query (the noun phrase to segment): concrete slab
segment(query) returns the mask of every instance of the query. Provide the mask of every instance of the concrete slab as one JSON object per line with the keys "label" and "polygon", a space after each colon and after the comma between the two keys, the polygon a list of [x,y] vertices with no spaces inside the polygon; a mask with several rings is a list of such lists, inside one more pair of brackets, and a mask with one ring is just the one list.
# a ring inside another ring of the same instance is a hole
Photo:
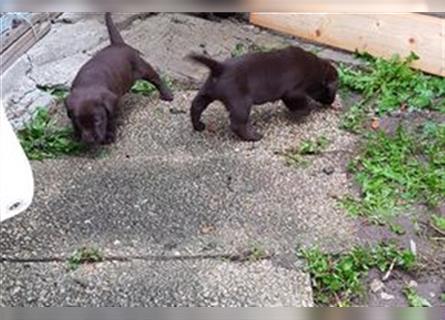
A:
{"label": "concrete slab", "polygon": [[[55,306],[68,305],[91,306],[186,306],[207,305],[230,306],[305,306],[313,304],[309,280],[295,254],[298,246],[321,246],[324,250],[337,252],[353,246],[357,239],[356,223],[339,208],[336,198],[350,191],[345,166],[357,138],[338,129],[339,114],[331,110],[316,111],[305,117],[293,116],[279,103],[256,107],[252,115],[252,122],[266,136],[258,143],[241,142],[230,133],[227,115],[222,105],[215,102],[203,115],[208,129],[200,134],[192,131],[188,110],[195,92],[176,88],[174,103],[160,102],[156,95],[150,98],[129,94],[122,101],[118,141],[100,157],[86,155],[32,163],[36,184],[36,196],[30,210],[0,225],[1,281],[3,289],[0,304],[6,306]],[[140,20],[127,16],[115,16],[117,23],[132,26],[122,32],[125,39],[144,53],[149,61],[173,78],[196,86],[208,71],[182,59],[189,51],[204,50],[217,57],[226,58],[237,43],[249,41],[268,46],[279,46],[292,40],[235,22],[219,23],[179,14],[161,14]],[[18,67],[24,70],[23,83],[10,85],[9,111],[28,110],[35,101],[23,102],[36,93],[35,84],[69,83],[82,62],[107,42],[100,15],[82,16],[70,15],[71,23],[59,23],[44,40],[31,50]],[[308,158],[310,165],[306,168],[287,167],[280,153],[297,145],[304,139],[325,136],[330,142],[328,150],[321,155]],[[64,260],[82,246],[96,246],[108,256],[119,257],[125,260],[81,267],[77,272],[67,272]],[[264,260],[239,262],[205,258],[201,255],[233,255],[253,248],[264,250],[268,255]],[[71,33],[74,27],[84,44],[63,50],[69,39],[57,36]],[[67,123],[64,108],[60,105],[55,108],[59,122]],[[163,256],[180,258],[162,260]]]}
{"label": "concrete slab", "polygon": [[66,271],[66,265],[58,263],[40,264],[36,263],[22,264],[1,264],[3,271],[0,276],[2,287],[2,306],[41,306],[126,307],[207,307],[211,306],[228,307],[260,306],[267,307],[281,306],[304,307],[312,306],[310,281],[307,275],[301,272],[284,268],[271,261],[240,263],[230,263],[219,260],[184,260],[175,259],[170,261],[156,261],[109,262],[83,267],[75,271]]}
{"label": "concrete slab", "polygon": [[[82,246],[96,246],[108,255],[124,257],[137,255],[142,257],[191,256],[206,254],[228,255],[256,248],[266,251],[288,269],[290,287],[285,290],[278,285],[273,287],[248,285],[259,275],[244,279],[249,266],[215,262],[214,268],[232,268],[238,283],[230,292],[217,298],[226,285],[215,286],[211,294],[219,305],[269,305],[268,295],[277,296],[273,303],[279,305],[306,305],[311,303],[303,270],[295,254],[298,246],[319,246],[327,250],[339,251],[354,245],[356,237],[355,223],[338,208],[335,198],[348,191],[345,163],[356,139],[337,130],[338,114],[329,110],[313,113],[303,120],[294,119],[279,103],[256,108],[252,118],[266,137],[258,143],[246,143],[238,140],[229,132],[226,113],[219,103],[210,107],[204,118],[211,129],[201,133],[193,133],[186,111],[195,91],[179,91],[173,104],[162,103],[156,97],[148,98],[129,94],[122,103],[122,115],[117,144],[110,147],[105,157],[95,158],[89,156],[33,162],[36,185],[36,197],[30,210],[2,224],[0,228],[4,283],[12,283],[2,298],[2,305],[13,305],[14,278],[29,283],[39,283],[39,274],[47,273],[46,280],[64,288],[71,274],[60,271],[61,266],[45,264],[30,267],[40,271],[36,274],[26,271],[21,264],[7,263],[14,260],[66,257]],[[309,168],[295,168],[286,166],[282,157],[275,153],[297,145],[303,138],[325,135],[332,143],[327,153],[312,158]],[[141,302],[148,286],[137,277],[155,278],[152,268],[133,270],[134,263],[118,266],[133,277],[133,293],[128,293],[127,301]],[[50,292],[48,300],[24,302],[30,296],[43,296],[36,291],[45,289],[36,287],[19,300],[26,305],[59,305],[68,298]],[[76,292],[79,305],[107,305],[119,302],[108,295],[99,295],[92,301],[86,290],[83,295]],[[190,298],[182,303],[160,296],[158,304],[196,305],[204,302],[185,289]],[[283,275],[280,270],[271,268],[266,283],[281,283]],[[192,273],[208,274],[207,265],[200,260]],[[160,273],[172,274],[167,264],[158,266]],[[100,271],[102,277],[111,277],[106,267]],[[329,176],[323,171],[327,166],[335,169]],[[189,273],[182,271],[183,281],[188,282]],[[101,293],[104,288],[100,282],[94,289]],[[59,109],[59,117],[65,119],[63,109]],[[289,300],[289,292],[294,292],[295,300]],[[244,292],[250,300],[241,297],[238,292]],[[176,264],[170,268],[182,268]],[[293,279],[305,280],[293,283]]]}

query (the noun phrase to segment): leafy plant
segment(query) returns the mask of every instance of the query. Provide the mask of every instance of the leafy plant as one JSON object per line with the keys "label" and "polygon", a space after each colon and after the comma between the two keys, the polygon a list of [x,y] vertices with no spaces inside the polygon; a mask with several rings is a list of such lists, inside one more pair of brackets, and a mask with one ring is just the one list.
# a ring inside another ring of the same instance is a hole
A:
{"label": "leafy plant", "polygon": [[381,116],[391,111],[403,109],[415,109],[419,110],[426,109],[436,110],[441,112],[445,112],[445,78],[437,77],[428,75],[410,68],[411,64],[419,58],[413,53],[403,59],[396,55],[389,59],[379,58],[374,58],[367,54],[362,54],[358,56],[364,60],[365,64],[363,68],[351,67],[340,65],[339,72],[341,85],[343,89],[353,90],[363,95],[363,100],[352,106],[348,112],[346,112],[341,123],[342,128],[356,133],[360,131],[363,123],[366,118],[371,115]]}
{"label": "leafy plant", "polygon": [[49,158],[55,158],[59,156],[66,155],[76,154],[83,150],[86,147],[82,144],[73,140],[73,133],[72,128],[63,128],[56,126],[50,115],[48,110],[44,108],[38,108],[35,113],[32,119],[26,126],[24,129],[18,132],[18,137],[25,152],[28,158],[32,160],[41,160]]}
{"label": "leafy plant", "polygon": [[410,270],[415,266],[416,258],[409,250],[401,250],[393,245],[382,244],[374,248],[364,247],[355,247],[349,252],[341,254],[330,254],[324,253],[317,249],[301,250],[298,254],[307,261],[307,269],[311,276],[314,292],[314,298],[316,303],[320,305],[348,306],[354,299],[362,297],[363,293],[363,278],[367,271],[372,268],[377,268],[382,272],[386,272],[391,266],[403,270]]}
{"label": "leafy plant", "polygon": [[432,307],[431,303],[425,298],[420,296],[413,287],[406,287],[403,291],[404,294],[409,303],[410,307]]}
{"label": "leafy plant", "polygon": [[398,209],[415,202],[422,202],[434,207],[445,196],[445,124],[438,124],[427,122],[421,129],[421,134],[409,133],[404,127],[399,127],[394,135],[388,135],[381,131],[368,134],[361,152],[349,165],[349,170],[355,175],[355,179],[360,186],[362,195],[360,199],[354,199],[350,197],[343,199],[342,204],[351,214],[368,216],[383,217],[397,213]]}
{"label": "leafy plant", "polygon": [[88,264],[102,262],[104,259],[103,254],[96,248],[82,247],[74,252],[69,258],[68,261],[68,266],[70,270],[76,270],[80,265],[84,264]]}
{"label": "leafy plant", "polygon": [[[157,90],[155,86],[146,80],[137,80],[133,85],[130,91],[135,94],[139,94],[145,96],[150,96],[156,92]],[[173,85],[173,81],[168,77],[162,77],[162,81],[169,87],[171,88]]]}
{"label": "leafy plant", "polygon": [[326,137],[322,136],[314,140],[309,139],[303,141],[297,148],[289,150],[283,153],[287,164],[294,166],[306,166],[308,163],[304,156],[309,155],[317,155],[322,153],[326,148],[329,144],[329,140]]}
{"label": "leafy plant", "polygon": [[69,89],[67,86],[60,84],[56,84],[58,85],[37,85],[37,88],[41,90],[49,93],[57,99],[55,100],[59,102],[63,101],[68,95],[69,93]]}

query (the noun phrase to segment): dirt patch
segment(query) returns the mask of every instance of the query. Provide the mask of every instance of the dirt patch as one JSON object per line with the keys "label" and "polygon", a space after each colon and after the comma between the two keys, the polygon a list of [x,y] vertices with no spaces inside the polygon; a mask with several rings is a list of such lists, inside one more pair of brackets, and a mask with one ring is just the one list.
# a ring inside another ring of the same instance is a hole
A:
{"label": "dirt patch", "polygon": [[[444,303],[441,299],[441,295],[445,289],[445,284],[443,278],[436,276],[410,274],[399,271],[392,272],[386,281],[382,281],[382,277],[386,276],[377,270],[370,270],[367,281],[368,287],[374,287],[374,290],[369,289],[368,294],[368,300],[367,305],[370,307],[377,307],[410,306],[403,291],[409,286],[414,286],[413,288],[420,297],[424,298],[433,306],[444,306]],[[380,285],[375,286],[376,283]]]}
{"label": "dirt patch", "polygon": [[416,132],[425,122],[429,121],[433,121],[437,123],[445,123],[445,114],[439,112],[433,111],[417,111],[407,112],[399,111],[387,116],[383,117],[379,120],[379,129],[384,131],[386,133],[392,135],[394,134],[399,126],[403,126],[405,128],[410,132]]}
{"label": "dirt patch", "polygon": [[[366,304],[370,307],[382,307],[409,306],[403,291],[413,280],[417,285],[415,289],[419,296],[426,298],[433,306],[445,305],[441,299],[441,295],[445,290],[445,251],[443,247],[443,241],[433,239],[438,236],[436,231],[430,226],[430,216],[431,212],[425,207],[418,206],[417,208],[413,208],[411,214],[394,218],[390,225],[379,225],[373,224],[365,219],[361,218],[357,221],[358,228],[362,243],[370,245],[376,245],[382,242],[389,242],[394,243],[403,248],[415,248],[419,263],[419,268],[412,273],[408,273],[400,271],[391,272],[385,281],[381,280],[387,275],[377,270],[370,270],[367,281],[367,298]],[[375,281],[383,283],[383,288],[380,290],[373,290],[372,285]],[[398,226],[397,230],[404,234],[395,234],[395,228],[391,231],[392,226]]]}
{"label": "dirt patch", "polygon": [[[416,272],[409,274],[398,271],[391,274],[389,278],[383,282],[384,288],[380,290],[373,290],[371,284],[382,280],[385,275],[375,270],[370,271],[368,279],[368,305],[383,307],[409,305],[403,291],[412,280],[416,285],[415,290],[418,295],[428,300],[433,306],[444,305],[441,296],[445,289],[445,258],[444,237],[431,224],[431,218],[433,214],[445,217],[443,201],[434,209],[421,204],[416,204],[393,218],[384,225],[378,225],[360,217],[357,221],[361,243],[373,245],[383,242],[394,242],[400,247],[414,249],[417,253],[420,266]],[[445,120],[445,115],[441,113],[432,111],[416,112],[397,112],[381,118],[379,122],[379,129],[390,135],[395,135],[398,127],[403,126],[408,133],[419,133],[425,123],[429,121],[442,124]]]}

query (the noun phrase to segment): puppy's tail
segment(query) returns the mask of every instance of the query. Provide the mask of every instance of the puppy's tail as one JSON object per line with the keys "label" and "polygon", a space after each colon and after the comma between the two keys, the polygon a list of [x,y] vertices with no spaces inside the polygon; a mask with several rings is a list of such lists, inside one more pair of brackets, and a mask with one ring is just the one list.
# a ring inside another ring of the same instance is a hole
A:
{"label": "puppy's tail", "polygon": [[194,61],[204,65],[208,67],[211,71],[212,76],[217,77],[218,77],[222,74],[224,70],[224,66],[222,63],[203,55],[196,54],[192,53],[193,54],[188,55],[188,58]]}
{"label": "puppy's tail", "polygon": [[114,44],[121,44],[125,43],[123,39],[112,20],[110,11],[105,14],[105,19],[111,43]]}

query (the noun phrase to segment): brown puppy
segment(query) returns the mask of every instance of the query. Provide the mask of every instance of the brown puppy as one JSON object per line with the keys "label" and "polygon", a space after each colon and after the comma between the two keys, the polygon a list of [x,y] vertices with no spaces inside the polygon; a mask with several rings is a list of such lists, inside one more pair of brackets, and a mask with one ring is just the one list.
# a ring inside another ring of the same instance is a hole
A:
{"label": "brown puppy", "polygon": [[338,83],[338,74],[335,68],[326,60],[322,59],[311,53],[296,47],[289,47],[284,49],[263,53],[254,53],[235,58],[229,59],[222,63],[205,56],[193,54],[189,56],[192,60],[205,65],[211,70],[209,77],[192,102],[191,113],[192,125],[197,132],[205,129],[205,125],[200,120],[202,112],[214,101],[219,100],[224,104],[230,115],[230,127],[242,139],[248,141],[258,141],[263,137],[249,124],[249,116],[252,106],[281,99],[291,111],[306,106],[308,96],[322,104],[332,104],[335,99]]}
{"label": "brown puppy", "polygon": [[82,67],[73,82],[70,93],[65,102],[68,114],[73,124],[76,136],[87,144],[104,144],[114,142],[115,138],[115,114],[119,98],[127,93],[136,80],[141,79],[149,81],[158,89],[163,100],[172,101],[173,95],[152,67],[140,57],[140,53],[135,49],[125,44],[121,36],[112,21],[110,13],[106,13],[105,18],[111,44],[100,51]]}

